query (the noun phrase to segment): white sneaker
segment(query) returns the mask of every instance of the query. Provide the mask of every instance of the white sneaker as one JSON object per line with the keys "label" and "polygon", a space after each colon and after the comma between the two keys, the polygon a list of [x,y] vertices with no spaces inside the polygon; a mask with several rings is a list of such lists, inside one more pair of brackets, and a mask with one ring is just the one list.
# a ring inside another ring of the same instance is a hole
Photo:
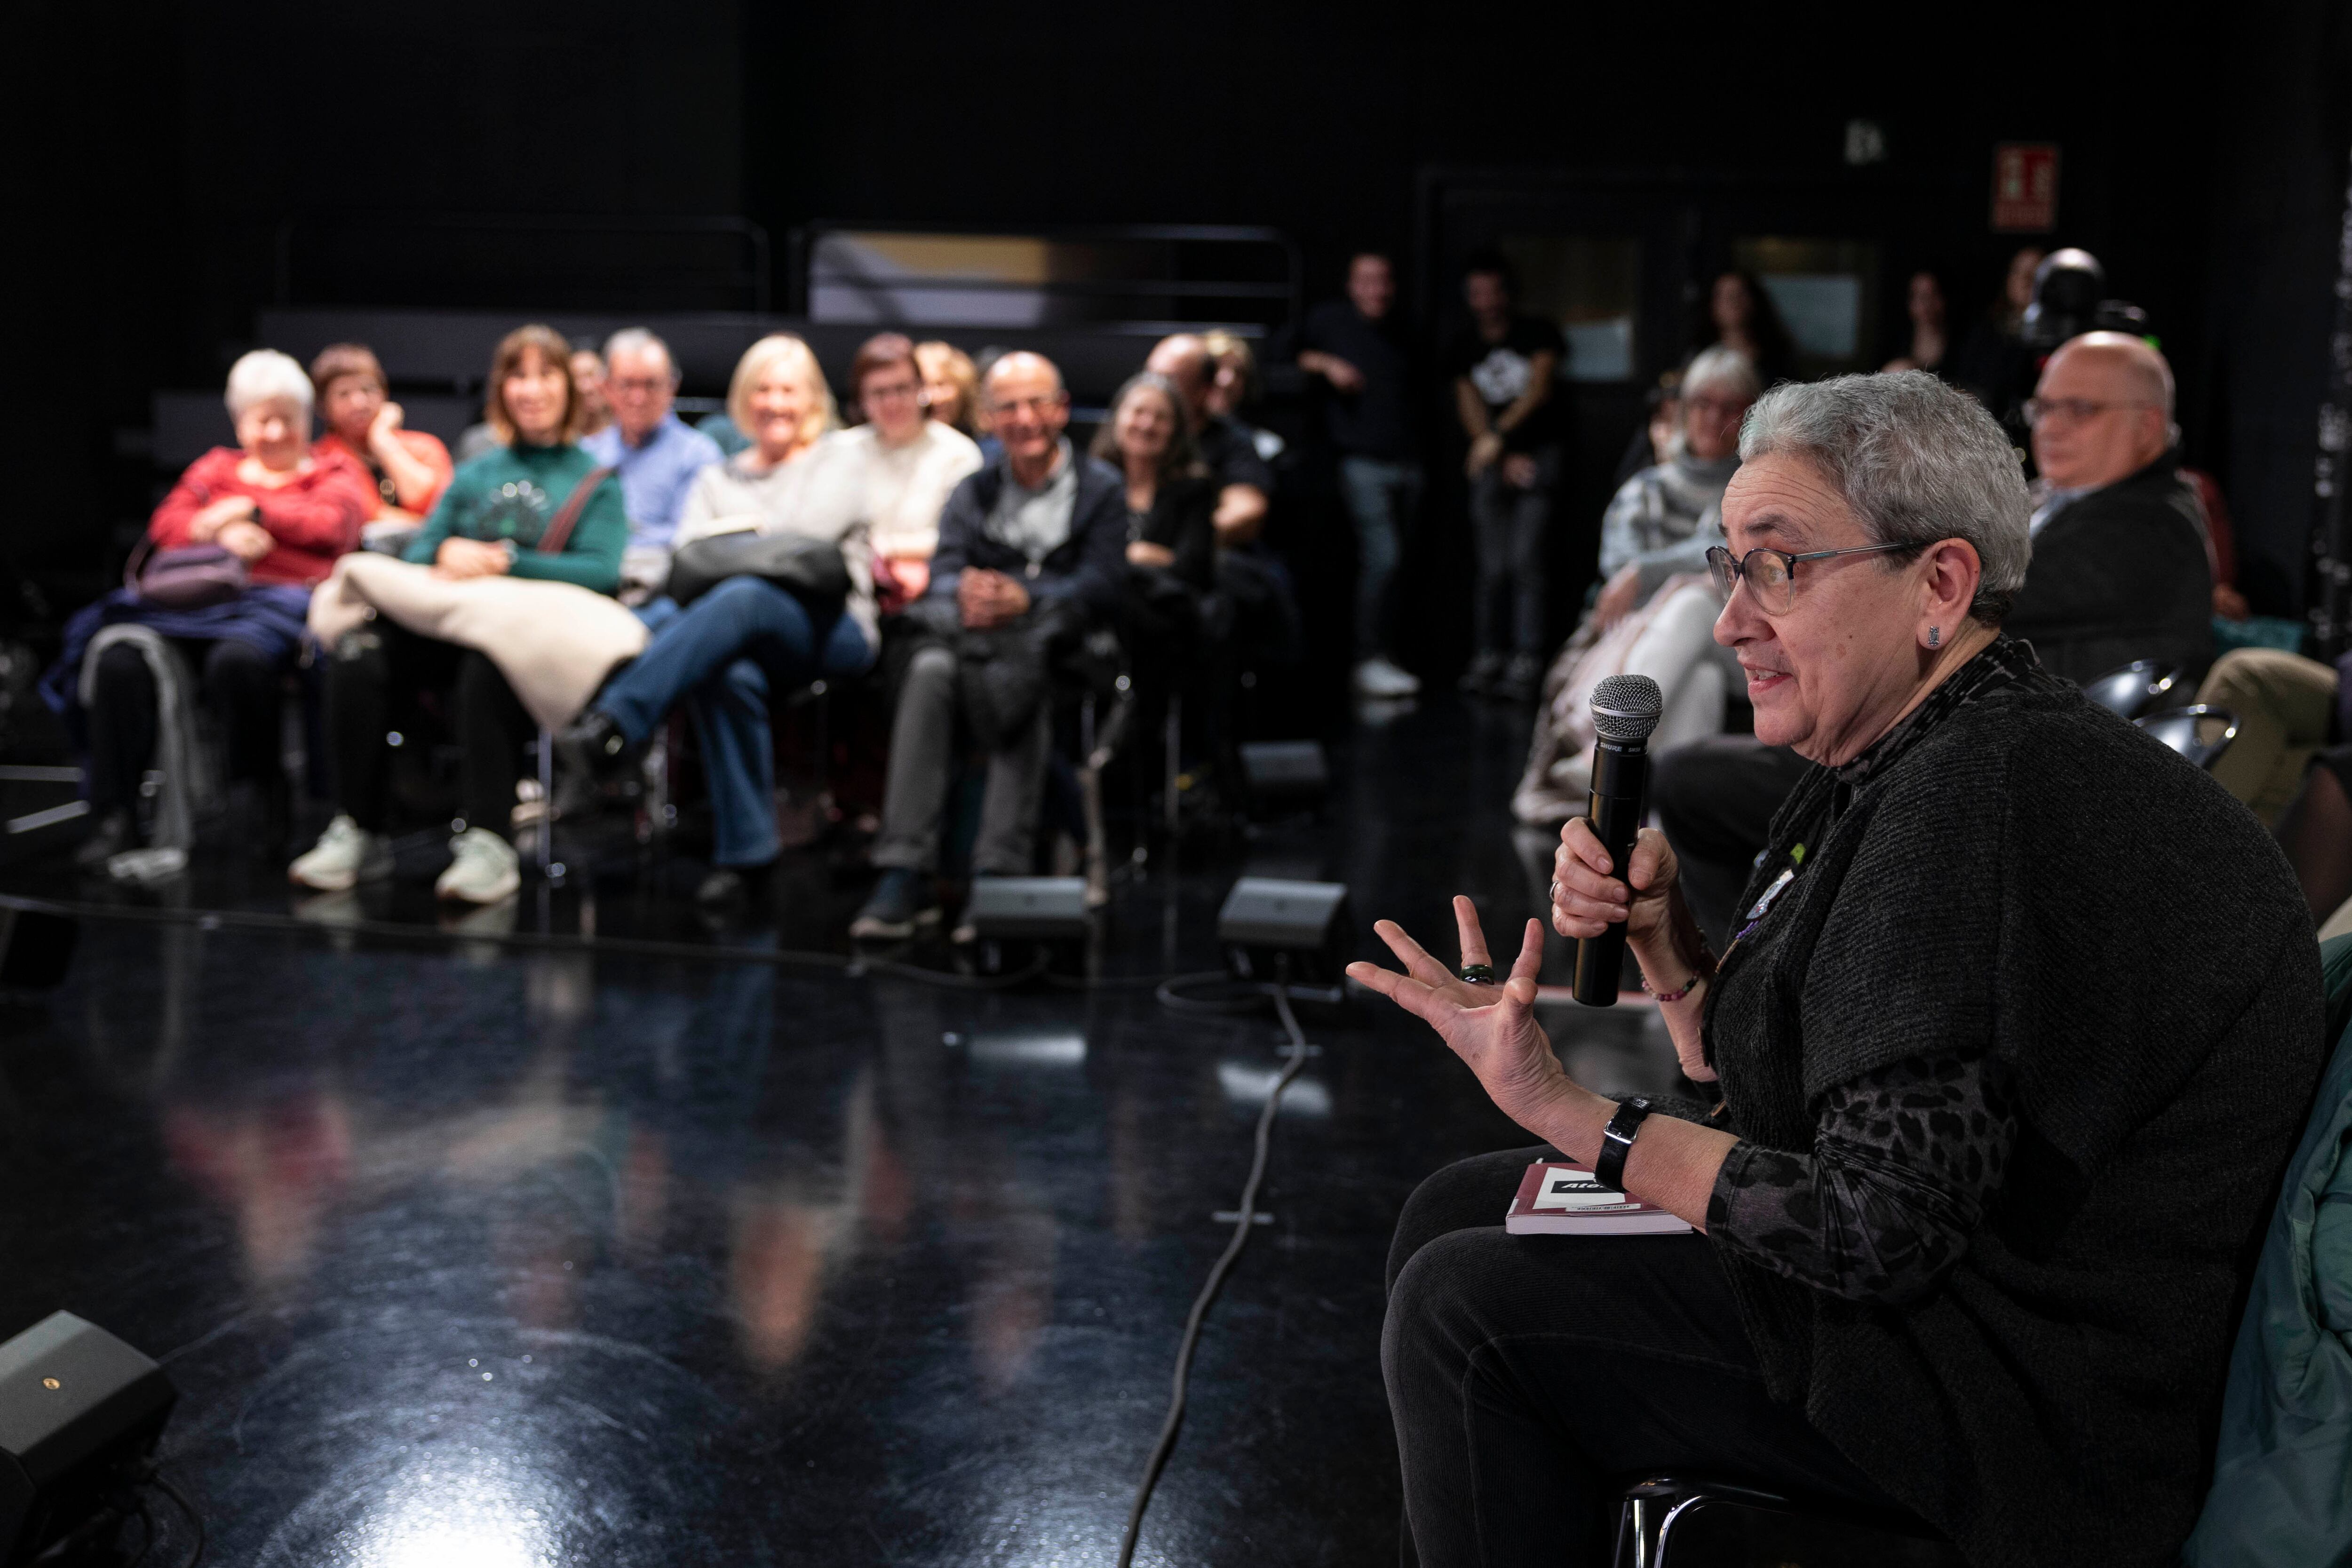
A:
{"label": "white sneaker", "polygon": [[348,814],[335,816],[314,847],[289,865],[289,879],[296,884],[328,892],[347,890],[361,881],[381,879],[391,875],[394,862],[387,836],[363,831]]}
{"label": "white sneaker", "polygon": [[1417,694],[1421,688],[1420,679],[1382,657],[1375,656],[1358,663],[1353,675],[1354,689],[1361,695],[1377,698],[1402,698]]}
{"label": "white sneaker", "polygon": [[493,904],[514,895],[520,889],[519,858],[515,849],[499,835],[485,827],[469,827],[450,840],[453,862],[436,882],[436,896],[478,905]]}

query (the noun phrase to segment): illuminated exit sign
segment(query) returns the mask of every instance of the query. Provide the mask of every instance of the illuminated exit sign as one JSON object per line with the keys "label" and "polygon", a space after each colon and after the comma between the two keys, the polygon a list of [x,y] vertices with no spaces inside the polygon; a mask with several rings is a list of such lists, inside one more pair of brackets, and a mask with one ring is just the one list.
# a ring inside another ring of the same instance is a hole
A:
{"label": "illuminated exit sign", "polygon": [[2056,227],[2060,149],[2054,144],[2002,143],[1994,152],[1990,226],[1994,232],[2041,233]]}

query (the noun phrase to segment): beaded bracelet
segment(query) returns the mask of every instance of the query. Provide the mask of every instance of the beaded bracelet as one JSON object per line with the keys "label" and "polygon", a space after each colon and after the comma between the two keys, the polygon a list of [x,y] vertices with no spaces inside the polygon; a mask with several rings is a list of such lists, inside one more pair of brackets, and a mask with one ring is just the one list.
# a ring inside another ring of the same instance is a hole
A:
{"label": "beaded bracelet", "polygon": [[1717,965],[1713,954],[1702,949],[1702,963],[1696,966],[1693,974],[1679,989],[1661,994],[1652,986],[1645,973],[1641,975],[1641,987],[1661,1005],[1681,1001],[1689,995],[1702,981],[1709,978],[1716,973]]}

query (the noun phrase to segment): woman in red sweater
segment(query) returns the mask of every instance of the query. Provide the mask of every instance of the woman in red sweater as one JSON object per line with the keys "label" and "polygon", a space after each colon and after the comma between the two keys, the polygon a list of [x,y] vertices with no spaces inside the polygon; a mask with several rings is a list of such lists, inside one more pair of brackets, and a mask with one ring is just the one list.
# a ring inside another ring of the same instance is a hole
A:
{"label": "woman in red sweater", "polygon": [[[163,635],[188,664],[225,734],[228,780],[258,786],[269,830],[282,832],[285,788],[278,752],[280,684],[293,659],[307,591],[328,575],[336,558],[354,548],[373,498],[369,477],[347,453],[310,449],[311,389],[308,375],[290,357],[265,349],[244,355],[231,370],[226,395],[240,448],[214,448],[191,465],[154,513],[147,535],[158,550],[215,542],[245,561],[252,585],[238,601],[194,611],[163,611],[125,591],[93,607],[101,625],[142,624]],[[134,641],[108,639],[99,647],[88,682],[89,783],[94,826],[77,859],[92,871],[142,842],[138,814],[142,784],[157,751],[159,691],[148,649]]]}

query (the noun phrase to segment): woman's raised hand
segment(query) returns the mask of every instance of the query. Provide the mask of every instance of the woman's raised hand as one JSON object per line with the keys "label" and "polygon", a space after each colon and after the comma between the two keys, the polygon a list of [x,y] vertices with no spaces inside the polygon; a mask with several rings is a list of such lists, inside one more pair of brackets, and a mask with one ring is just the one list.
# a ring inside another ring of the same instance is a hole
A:
{"label": "woman's raised hand", "polygon": [[1629,942],[1640,943],[1667,930],[1674,886],[1678,878],[1678,863],[1664,835],[1654,828],[1641,830],[1630,858],[1629,888],[1612,877],[1612,857],[1583,817],[1568,822],[1556,852],[1551,893],[1553,928],[1564,936],[1578,939],[1600,935],[1609,921],[1625,921]]}
{"label": "woman's raised hand", "polygon": [[[1391,921],[1376,921],[1375,931],[1406,967],[1402,974],[1366,962],[1349,965],[1348,974],[1429,1024],[1472,1070],[1499,1109],[1532,1131],[1562,1093],[1574,1091],[1532,1012],[1544,941],[1540,922],[1530,919],[1508,977],[1499,985],[1467,982],[1430,954]],[[1490,963],[1475,907],[1466,897],[1454,899],[1463,966]]]}

